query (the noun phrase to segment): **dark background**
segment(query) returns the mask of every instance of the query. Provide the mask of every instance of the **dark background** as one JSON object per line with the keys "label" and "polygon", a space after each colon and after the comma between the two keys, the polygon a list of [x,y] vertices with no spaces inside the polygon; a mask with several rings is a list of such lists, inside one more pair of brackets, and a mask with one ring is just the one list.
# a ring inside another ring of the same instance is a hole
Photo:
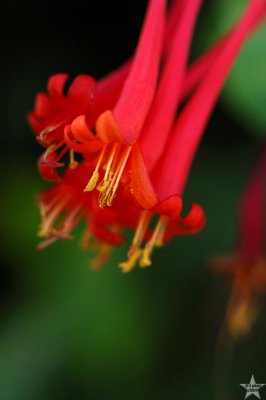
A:
{"label": "dark background", "polygon": [[[185,195],[185,202],[197,201],[206,209],[208,220],[207,228],[196,237],[177,238],[169,245],[155,252],[153,268],[122,275],[116,265],[125,258],[126,246],[115,250],[108,264],[97,273],[88,267],[91,254],[81,251],[78,246],[79,229],[73,242],[57,243],[41,253],[35,252],[39,214],[35,198],[38,191],[47,186],[36,173],[36,160],[41,151],[26,122],[27,113],[33,108],[35,93],[45,89],[48,76],[58,72],[68,72],[71,78],[80,73],[87,73],[99,78],[122,63],[134,50],[146,7],[146,1],[76,1],[69,5],[65,2],[41,1],[6,2],[2,8],[1,28],[1,68],[2,72],[1,93],[1,214],[0,325],[0,400],[145,399],[183,399],[244,398],[245,392],[238,384],[249,382],[252,373],[258,382],[266,382],[265,361],[261,356],[265,351],[265,307],[263,303],[261,316],[250,336],[236,344],[231,352],[229,341],[220,348],[218,341],[229,291],[222,280],[208,266],[213,255],[231,253],[234,249],[238,200],[261,143],[265,116],[262,96],[266,96],[266,79],[258,74],[249,79],[261,54],[259,44],[265,43],[265,33],[257,35],[244,52],[231,77],[223,97],[216,108],[195,161]],[[222,22],[231,20],[235,14],[226,0],[223,7],[216,1],[205,1],[196,31],[191,58],[201,52],[224,27]],[[253,82],[258,89],[245,102],[237,84],[246,89]],[[247,82],[239,81],[243,74]],[[237,1],[239,7],[246,3]]]}

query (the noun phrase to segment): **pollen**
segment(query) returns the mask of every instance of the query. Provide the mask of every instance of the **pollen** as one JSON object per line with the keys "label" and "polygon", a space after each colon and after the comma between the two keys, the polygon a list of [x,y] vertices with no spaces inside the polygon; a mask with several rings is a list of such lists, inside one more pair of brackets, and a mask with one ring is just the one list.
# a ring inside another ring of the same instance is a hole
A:
{"label": "pollen", "polygon": [[84,192],[92,191],[96,186],[99,178],[99,172],[96,170],[94,170],[92,175],[84,190]]}

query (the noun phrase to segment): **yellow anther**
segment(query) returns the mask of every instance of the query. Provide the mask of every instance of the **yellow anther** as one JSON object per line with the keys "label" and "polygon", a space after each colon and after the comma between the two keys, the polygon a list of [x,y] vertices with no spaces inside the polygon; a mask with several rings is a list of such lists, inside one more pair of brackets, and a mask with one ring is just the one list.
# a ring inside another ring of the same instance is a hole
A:
{"label": "yellow anther", "polygon": [[74,152],[71,148],[70,150],[70,160],[69,167],[70,169],[74,169],[78,166],[78,162],[74,159]]}
{"label": "yellow anther", "polygon": [[120,267],[123,273],[127,273],[131,271],[135,266],[142,253],[142,250],[138,248],[136,249],[135,249],[129,257],[128,260],[119,264],[119,269]]}
{"label": "yellow anther", "polygon": [[99,196],[98,203],[100,208],[104,208],[106,206],[110,207],[111,206],[114,199],[117,193],[111,192],[102,191]]}
{"label": "yellow anther", "polygon": [[69,166],[70,169],[74,169],[78,166],[78,162],[76,161],[74,161],[70,163]]}
{"label": "yellow anther", "polygon": [[101,152],[99,157],[95,168],[89,181],[84,189],[84,192],[92,191],[96,186],[99,178],[99,169],[103,160],[105,153],[107,145],[104,145]]}
{"label": "yellow anther", "polygon": [[84,189],[84,192],[88,192],[93,190],[96,187],[98,179],[99,179],[99,172],[96,170],[95,169],[89,181]]}
{"label": "yellow anther", "polygon": [[151,256],[153,250],[154,244],[151,242],[153,241],[148,241],[142,252],[141,259],[140,257],[139,264],[141,268],[145,268],[150,266],[152,265]]}
{"label": "yellow anther", "polygon": [[140,267],[144,268],[149,266],[152,264],[151,257],[154,247],[158,247],[162,245],[163,241],[163,238],[167,223],[167,217],[161,216],[158,222],[151,238],[147,243],[144,248],[139,262],[140,266]]}
{"label": "yellow anther", "polygon": [[97,189],[100,193],[101,193],[107,190],[113,177],[114,173],[111,171],[109,171],[109,173],[107,175],[98,186]]}
{"label": "yellow anther", "polygon": [[111,207],[114,200],[116,196],[116,192],[113,187],[111,190],[111,192],[107,193],[106,202],[107,206]]}

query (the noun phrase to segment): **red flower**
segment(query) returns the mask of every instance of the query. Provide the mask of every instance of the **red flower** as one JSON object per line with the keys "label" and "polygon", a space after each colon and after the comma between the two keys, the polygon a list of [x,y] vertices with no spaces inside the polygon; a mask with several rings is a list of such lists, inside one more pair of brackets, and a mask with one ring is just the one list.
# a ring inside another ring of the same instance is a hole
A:
{"label": "red flower", "polygon": [[[139,252],[139,247],[143,234],[140,240],[133,239],[139,244],[136,246],[134,242],[129,252],[129,258],[127,263],[122,264],[122,267],[127,269],[133,266],[132,259],[136,260],[135,253],[139,254],[141,267],[151,265],[151,254],[155,246],[160,243],[164,232],[169,232],[169,226],[174,225],[172,232],[194,233],[203,228],[205,220],[204,213],[200,206],[194,204],[187,217],[181,219],[182,202],[180,198],[183,192],[194,156],[205,127],[226,76],[230,70],[232,64],[251,29],[265,17],[265,3],[261,0],[253,0],[243,16],[222,44],[218,54],[203,78],[171,128],[178,94],[178,86],[171,93],[171,83],[179,80],[174,76],[175,68],[183,61],[185,49],[181,52],[177,46],[173,49],[169,62],[161,79],[158,91],[140,137],[140,144],[136,152],[132,153],[131,162],[131,187],[132,193],[142,208],[161,215],[153,235],[146,245],[143,251]],[[179,39],[185,46],[186,40],[189,36],[188,22],[184,16],[186,31],[183,26],[180,39],[177,32],[177,43]],[[193,7],[196,12],[197,2],[193,2],[187,12],[187,18],[193,18]],[[143,226],[142,218],[139,226]],[[148,224],[146,221],[145,228]]]}
{"label": "red flower", "polygon": [[[41,161],[42,174],[45,178],[61,180],[58,185],[42,194],[40,200],[43,207],[43,217],[41,235],[47,239],[41,247],[59,237],[68,238],[71,231],[80,218],[86,218],[88,225],[85,237],[96,237],[101,243],[121,244],[123,230],[128,227],[137,228],[128,255],[128,261],[119,265],[125,273],[139,261],[141,268],[151,264],[151,256],[153,249],[176,235],[197,233],[204,226],[205,218],[203,209],[195,203],[186,217],[181,216],[183,202],[181,198],[197,147],[222,85],[238,52],[250,31],[255,27],[265,14],[264,0],[251,0],[249,8],[234,29],[187,71],[187,60],[196,19],[202,0],[174,1],[164,31],[166,0],[151,0],[148,9],[140,39],[133,59],[95,85],[90,77],[86,78],[87,85],[81,87],[79,101],[73,101],[71,87],[66,97],[62,94],[63,78],[56,93],[49,92],[46,112],[43,106],[31,116],[31,122],[41,142],[47,149]],[[77,169],[68,169],[60,178],[55,169],[63,154],[70,150],[71,166]],[[182,102],[194,91],[176,120],[176,113]],[[155,214],[159,215],[159,220],[154,230],[149,228],[151,220]],[[80,153],[83,161],[78,165],[74,158],[74,152]],[[143,242],[148,242],[142,247]]]}
{"label": "red flower", "polygon": [[236,253],[231,256],[218,258],[214,262],[215,269],[226,277],[232,283],[232,291],[226,314],[226,320],[229,331],[232,336],[237,337],[248,333],[255,321],[258,313],[258,299],[260,295],[266,288],[265,228],[266,170],[266,148],[264,147],[263,151],[251,176],[250,180],[241,200],[239,212],[239,227],[238,244]]}

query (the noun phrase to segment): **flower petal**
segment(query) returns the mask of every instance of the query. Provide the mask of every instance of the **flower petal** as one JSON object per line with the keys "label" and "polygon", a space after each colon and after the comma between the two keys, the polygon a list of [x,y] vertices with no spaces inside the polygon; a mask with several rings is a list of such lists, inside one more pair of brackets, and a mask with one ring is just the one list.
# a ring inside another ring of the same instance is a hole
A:
{"label": "flower petal", "polygon": [[121,133],[117,125],[117,123],[111,111],[106,111],[102,114],[101,114],[96,123],[96,127],[97,137],[98,138],[104,143],[118,142],[126,144],[125,143],[124,138]]}
{"label": "flower petal", "polygon": [[154,207],[158,203],[158,199],[156,193],[155,193],[150,180],[146,166],[144,162],[142,154],[139,145],[135,144],[133,147],[131,154],[131,160],[130,158],[131,163],[130,170],[131,177],[130,181],[131,191],[135,199],[142,208],[146,209],[150,209]]}
{"label": "flower petal", "polygon": [[53,97],[60,96],[62,96],[64,87],[67,79],[68,79],[68,75],[66,74],[56,74],[49,78],[49,80],[47,86],[49,94]]}
{"label": "flower petal", "polygon": [[158,203],[153,209],[154,212],[158,214],[167,216],[171,218],[171,219],[175,219],[179,217],[183,207],[183,201],[181,197],[177,196],[172,196]]}
{"label": "flower petal", "polygon": [[91,76],[83,74],[85,75],[80,75],[75,78],[69,88],[68,92],[67,97],[77,99],[87,99],[85,100],[89,102],[93,101],[96,84],[95,80],[91,77]]}
{"label": "flower petal", "polygon": [[262,10],[265,9],[265,0],[253,0],[249,4],[244,14],[237,24],[235,29],[231,33],[230,38],[222,48],[205,78],[201,82],[190,101],[188,102],[177,120],[171,135],[171,139],[160,161],[153,174],[153,182],[160,199],[163,199],[174,194],[181,194],[184,188],[191,165],[202,135],[223,84],[237,55],[250,32],[251,27],[253,28],[256,21],[258,24],[266,13],[262,14]]}
{"label": "flower petal", "polygon": [[164,25],[166,2],[165,0],[151,0],[148,9],[144,23],[143,29],[140,38],[129,75],[126,81],[119,99],[114,109],[114,115],[120,130],[125,140],[128,144],[134,144],[138,138],[151,104],[155,92],[161,52],[162,40]]}
{"label": "flower petal", "polygon": [[182,84],[184,78],[186,65],[189,52],[192,35],[198,13],[202,0],[187,0],[184,4],[180,11],[180,19],[176,27],[172,41],[172,50],[166,62],[165,67],[159,85],[157,92],[144,125],[140,138],[140,144],[145,163],[149,171],[153,168],[155,164],[161,156],[171,130],[179,103],[180,99]]}
{"label": "flower petal", "polygon": [[199,204],[193,203],[190,212],[184,217],[179,217],[178,220],[178,230],[177,228],[178,233],[183,234],[189,234],[196,233],[202,230],[205,225],[206,220],[205,213],[203,209]]}

